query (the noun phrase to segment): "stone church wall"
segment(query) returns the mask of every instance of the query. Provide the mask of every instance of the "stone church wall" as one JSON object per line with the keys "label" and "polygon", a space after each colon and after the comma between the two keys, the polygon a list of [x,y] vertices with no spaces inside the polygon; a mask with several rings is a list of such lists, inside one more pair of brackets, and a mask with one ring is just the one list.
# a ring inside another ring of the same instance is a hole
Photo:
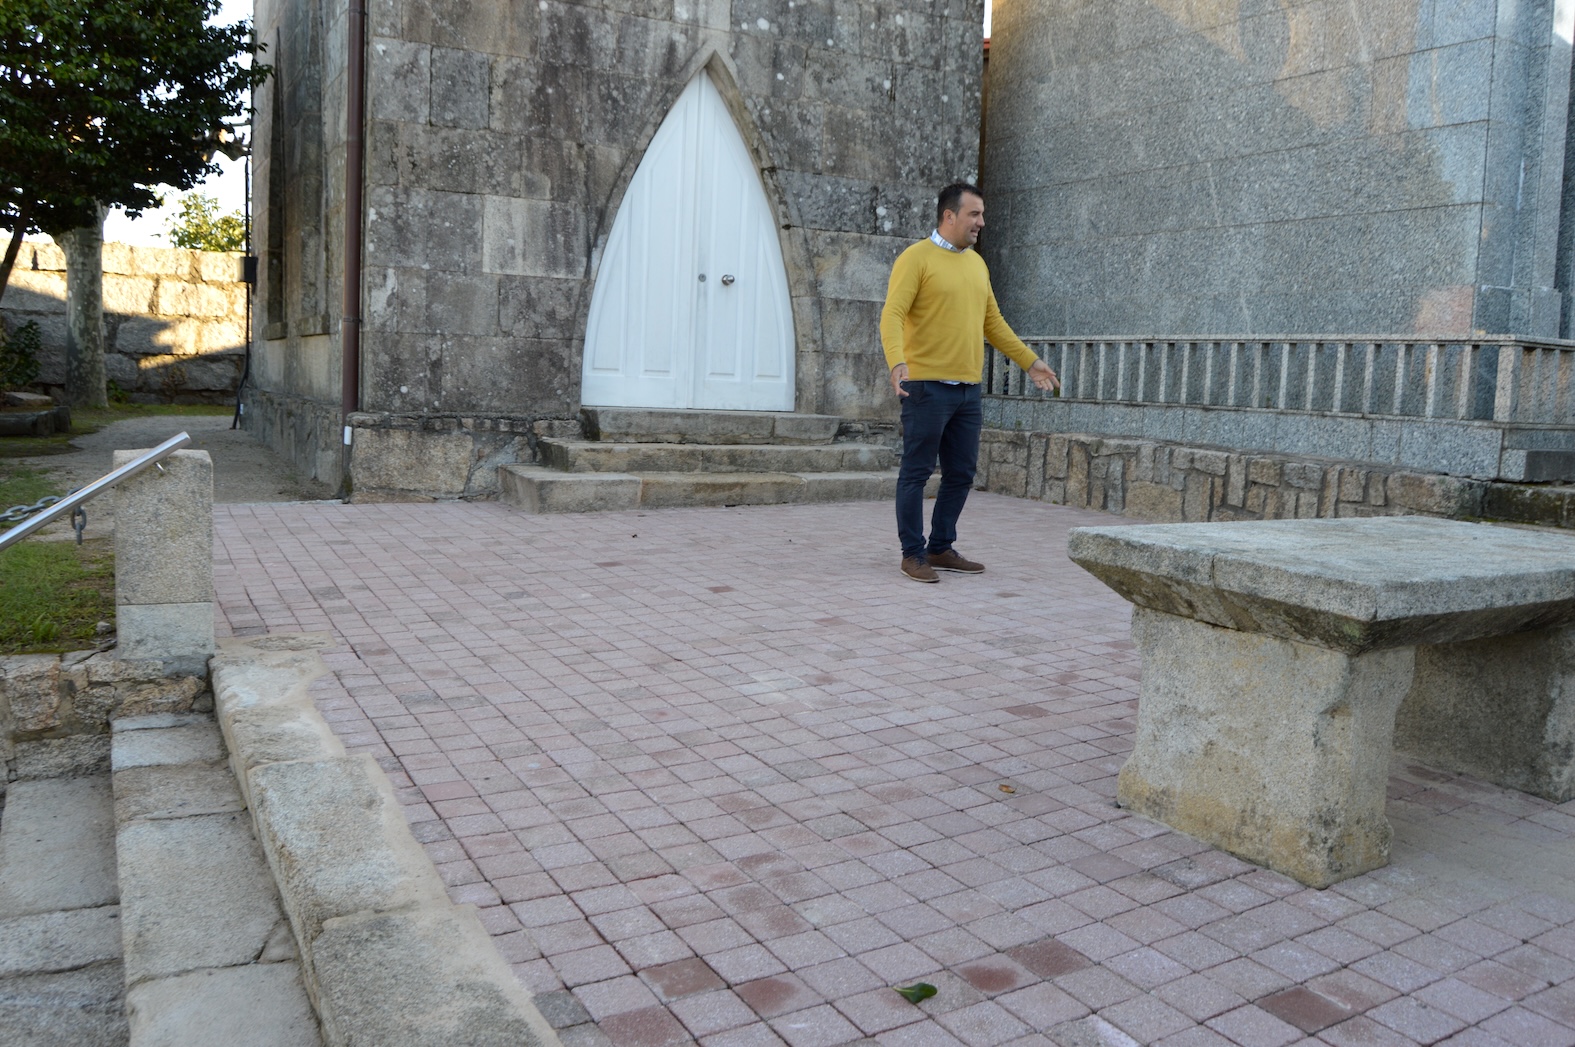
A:
{"label": "stone church wall", "polygon": [[[976,169],[982,5],[972,0],[612,0],[608,3],[386,0],[371,6],[368,77],[362,414],[354,424],[402,433],[484,433],[449,472],[451,494],[485,494],[499,452],[529,454],[529,432],[576,418],[583,339],[592,286],[619,202],[652,135],[690,78],[709,68],[759,166],[779,224],[795,318],[797,410],[870,417],[891,413],[878,346],[877,316],[891,259],[930,228],[935,190]],[[257,168],[265,301],[253,423],[269,434],[292,432],[293,456],[321,478],[334,480],[339,338],[337,316],[344,124],[344,17],[315,0],[260,0],[256,20],[277,75],[258,95]],[[524,434],[509,452],[498,433]]]}
{"label": "stone church wall", "polygon": [[1570,292],[1572,217],[1566,213],[1565,141],[1570,107],[1571,13],[1564,4],[1507,0],[1208,0],[1021,0],[996,10],[992,35],[989,134],[984,167],[992,221],[984,242],[1003,310],[1021,332],[1046,335],[1197,335],[1411,333],[1570,336],[1560,301]]}
{"label": "stone church wall", "polygon": [[[103,250],[103,292],[107,378],[134,403],[233,403],[244,366],[246,286],[240,279],[240,254],[105,243]],[[0,309],[9,325],[37,321],[44,341],[38,385],[57,391],[64,386],[66,362],[66,277],[63,251],[51,242],[25,242],[21,248]]]}

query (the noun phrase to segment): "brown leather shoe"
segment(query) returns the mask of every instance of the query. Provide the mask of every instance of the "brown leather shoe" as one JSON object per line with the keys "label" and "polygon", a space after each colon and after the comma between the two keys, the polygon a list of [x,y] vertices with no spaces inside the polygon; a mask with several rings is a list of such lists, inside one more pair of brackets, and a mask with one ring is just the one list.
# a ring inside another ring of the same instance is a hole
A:
{"label": "brown leather shoe", "polygon": [[964,558],[953,549],[949,549],[941,553],[929,553],[926,557],[927,564],[935,570],[972,574],[983,573],[985,569],[984,565]]}
{"label": "brown leather shoe", "polygon": [[910,579],[918,582],[935,583],[939,581],[939,577],[923,557],[909,557],[902,559],[901,568],[903,574]]}

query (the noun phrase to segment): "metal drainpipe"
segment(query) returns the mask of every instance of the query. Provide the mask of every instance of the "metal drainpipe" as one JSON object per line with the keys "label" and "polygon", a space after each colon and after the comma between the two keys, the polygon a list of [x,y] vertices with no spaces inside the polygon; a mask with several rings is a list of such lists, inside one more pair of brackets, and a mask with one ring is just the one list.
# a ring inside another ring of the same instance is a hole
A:
{"label": "metal drainpipe", "polygon": [[349,418],[360,407],[360,339],[362,319],[360,314],[363,235],[363,147],[365,84],[364,58],[366,9],[362,0],[350,0],[348,13],[347,130],[344,209],[345,251],[342,310],[342,492],[350,493],[349,463],[352,434]]}

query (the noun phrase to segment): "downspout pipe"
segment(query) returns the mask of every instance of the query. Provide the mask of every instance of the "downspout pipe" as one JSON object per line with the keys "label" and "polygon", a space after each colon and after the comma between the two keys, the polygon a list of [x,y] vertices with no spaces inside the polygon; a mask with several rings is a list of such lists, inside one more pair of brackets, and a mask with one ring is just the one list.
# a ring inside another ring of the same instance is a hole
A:
{"label": "downspout pipe", "polygon": [[363,0],[348,0],[347,125],[344,206],[345,243],[342,310],[342,374],[341,385],[342,455],[342,492],[350,494],[350,450],[352,431],[349,419],[360,407],[360,357],[363,230],[366,10]]}

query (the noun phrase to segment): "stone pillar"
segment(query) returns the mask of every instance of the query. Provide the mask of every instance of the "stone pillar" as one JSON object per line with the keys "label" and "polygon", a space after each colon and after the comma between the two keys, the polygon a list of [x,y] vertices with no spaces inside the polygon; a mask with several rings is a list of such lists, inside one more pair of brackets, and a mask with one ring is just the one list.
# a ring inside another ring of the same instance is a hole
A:
{"label": "stone pillar", "polygon": [[1313,886],[1322,887],[1387,864],[1392,833],[1383,811],[1396,712],[1411,683],[1415,647],[1350,654],[1289,639],[1225,628],[1137,606],[1131,632],[1144,660],[1135,748],[1118,775],[1118,795],[1121,805]]}
{"label": "stone pillar", "polygon": [[[211,459],[206,451],[181,450],[173,453],[160,464],[122,482],[114,490],[118,658],[125,660],[157,660],[169,674],[203,674],[215,649],[212,516],[213,476]],[[113,463],[117,468],[144,452],[136,450],[116,450]]]}
{"label": "stone pillar", "polygon": [[1457,770],[1560,803],[1575,799],[1575,628],[1564,627],[1456,643],[1418,646],[1414,682],[1396,720],[1395,748],[1425,764]]}

